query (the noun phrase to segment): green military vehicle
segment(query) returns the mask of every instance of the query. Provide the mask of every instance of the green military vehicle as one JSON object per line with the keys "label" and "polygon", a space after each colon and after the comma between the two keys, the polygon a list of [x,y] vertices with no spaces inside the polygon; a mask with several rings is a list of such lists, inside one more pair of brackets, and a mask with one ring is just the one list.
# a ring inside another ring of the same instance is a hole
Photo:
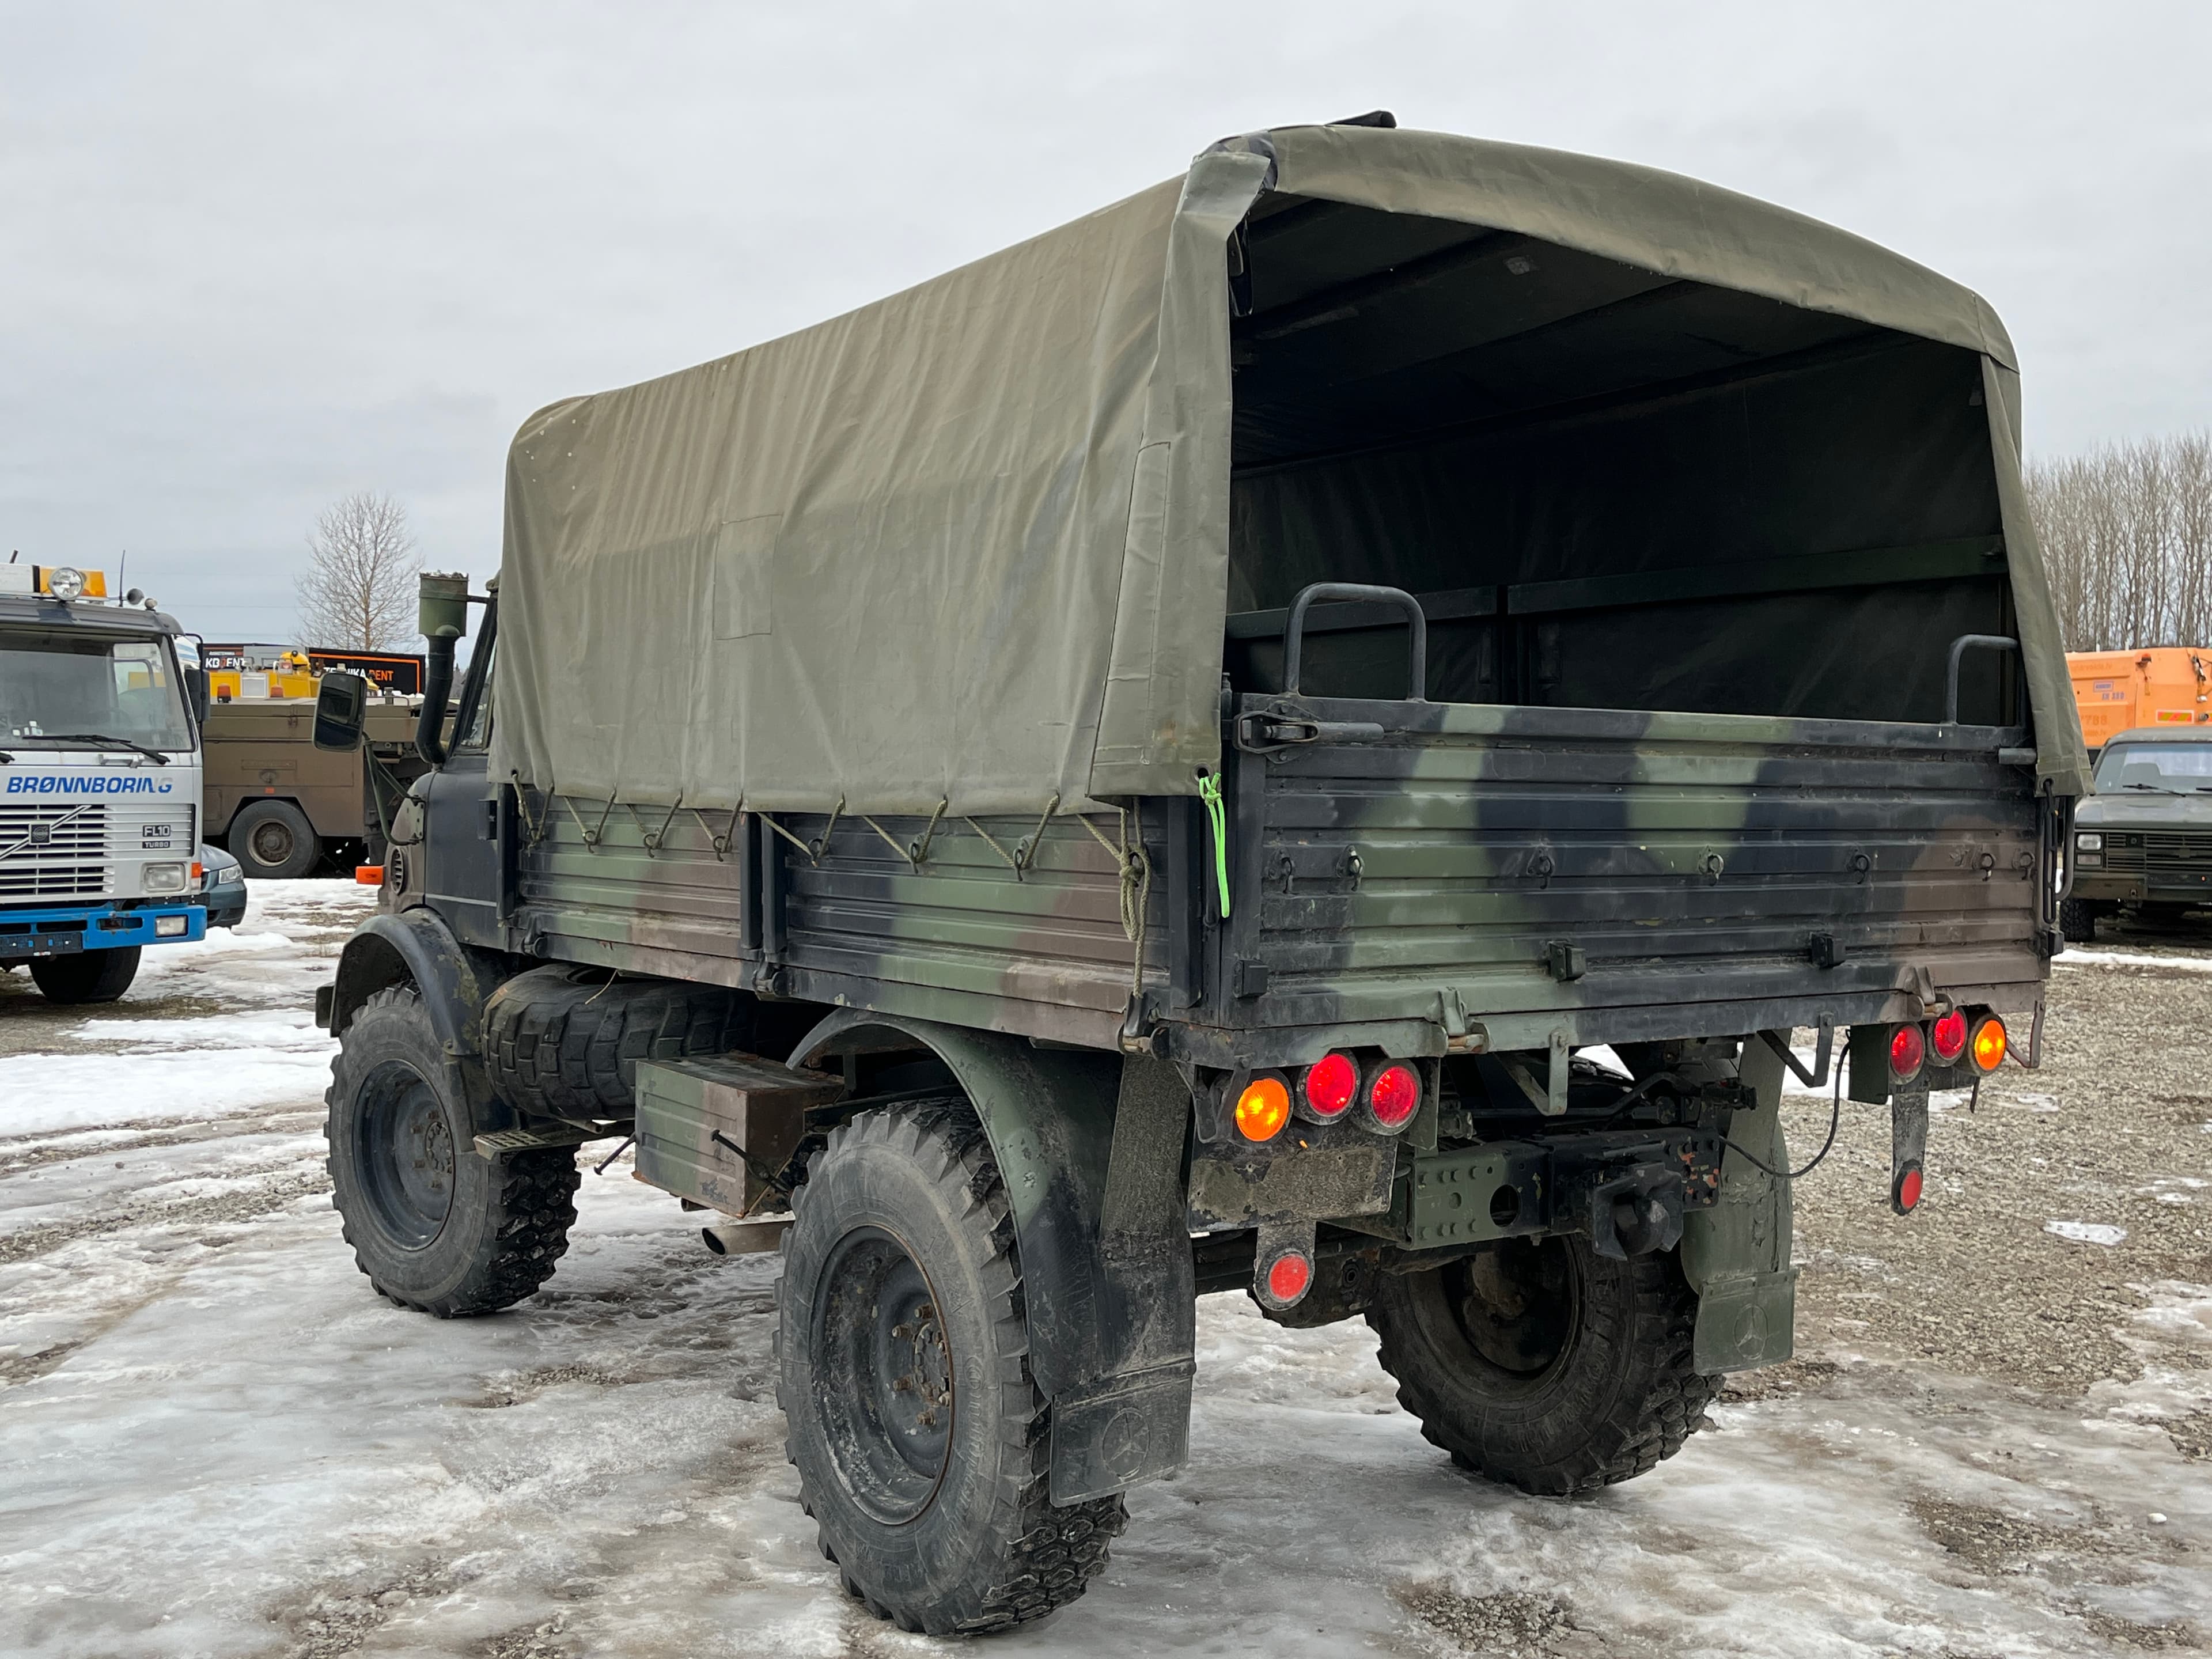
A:
{"label": "green military vehicle", "polygon": [[2077,809],[2074,836],[2075,874],[2060,913],[2066,938],[2083,943],[2094,941],[2098,920],[2123,915],[2157,921],[2179,921],[2192,910],[2212,910],[2212,729],[2151,726],[2120,732],[2100,751],[2094,773],[2095,795]]}
{"label": "green military vehicle", "polygon": [[251,880],[306,876],[329,857],[346,865],[380,858],[386,827],[406,784],[425,769],[412,744],[420,710],[413,701],[372,696],[364,704],[365,732],[360,754],[318,750],[312,742],[314,705],[303,699],[239,698],[211,703],[204,729],[209,834],[222,842]]}
{"label": "green military vehicle", "polygon": [[[1790,1195],[1778,1107],[1786,1070],[1891,1110],[1893,1206],[1918,1201],[1928,1093],[2035,1052],[2083,750],[2018,464],[2019,379],[2001,324],[1972,293],[1844,233],[1687,179],[1366,120],[1227,140],[1162,186],[833,322],[655,380],[543,410],[514,442],[498,580],[425,578],[427,775],[398,815],[379,912],[348,945],[318,1013],[342,1043],[330,1097],[331,1165],[348,1239],[376,1290],[437,1316],[507,1306],[550,1275],[572,1220],[580,1142],[635,1135],[636,1175],[710,1212],[716,1249],[781,1248],[779,1385],[803,1500],[852,1593],[910,1630],[1003,1629],[1078,1596],[1124,1524],[1123,1492],[1186,1461],[1196,1296],[1240,1291],[1294,1327],[1364,1316],[1427,1436],[1463,1467],[1539,1493],[1574,1493],[1649,1471],[1697,1427],[1722,1375],[1791,1352]],[[437,738],[458,637],[481,615],[449,751]],[[352,740],[351,691],[326,679],[320,741]]]}

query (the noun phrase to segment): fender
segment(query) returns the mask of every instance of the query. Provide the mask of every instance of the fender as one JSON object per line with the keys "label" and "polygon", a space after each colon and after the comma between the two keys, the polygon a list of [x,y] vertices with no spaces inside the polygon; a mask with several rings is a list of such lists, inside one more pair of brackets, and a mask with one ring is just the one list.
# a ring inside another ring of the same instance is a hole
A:
{"label": "fender", "polygon": [[497,959],[461,945],[440,917],[431,909],[417,908],[401,912],[376,914],[365,922],[343,946],[333,984],[317,994],[320,1015],[325,993],[328,995],[326,1030],[340,1037],[356,1012],[376,991],[410,981],[421,993],[425,1010],[447,1055],[458,1060],[477,1058],[482,1009],[491,991],[507,976]]}
{"label": "fender", "polygon": [[1014,1218],[1034,1379],[1050,1403],[1050,1496],[1062,1504],[1108,1495],[1180,1468],[1187,1459],[1194,1347],[1195,1294],[1183,1170],[1191,1103],[1176,1068],[1152,1057],[1033,1047],[1019,1038],[852,1009],[830,1015],[802,1042],[790,1062],[799,1066],[851,1046],[854,1038],[896,1033],[944,1061],[975,1108],[1005,1182]]}

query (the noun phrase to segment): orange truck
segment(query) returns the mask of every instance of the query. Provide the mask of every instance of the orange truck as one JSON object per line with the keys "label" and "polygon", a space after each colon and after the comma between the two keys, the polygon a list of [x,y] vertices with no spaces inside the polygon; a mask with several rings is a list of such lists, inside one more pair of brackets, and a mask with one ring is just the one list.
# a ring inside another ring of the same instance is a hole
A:
{"label": "orange truck", "polygon": [[2067,658],[2086,744],[2093,753],[2119,732],[2136,727],[2212,725],[2212,647],[2166,647],[2130,651],[2069,653]]}

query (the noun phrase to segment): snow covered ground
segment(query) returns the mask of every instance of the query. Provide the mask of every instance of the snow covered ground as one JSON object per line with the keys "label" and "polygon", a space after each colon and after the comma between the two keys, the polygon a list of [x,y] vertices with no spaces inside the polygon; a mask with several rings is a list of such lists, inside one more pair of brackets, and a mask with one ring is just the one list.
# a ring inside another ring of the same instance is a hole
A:
{"label": "snow covered ground", "polygon": [[[368,895],[334,883],[261,884],[236,934],[156,953],[129,1000],[94,1015],[46,1009],[18,975],[0,978],[0,1652],[13,1655],[896,1656],[951,1650],[878,1625],[843,1596],[796,1504],[769,1381],[770,1263],[711,1256],[674,1202],[630,1181],[626,1159],[585,1182],[574,1247],[544,1292],[501,1316],[441,1323],[374,1298],[342,1243],[321,1170],[320,1107],[329,1046],[307,1017],[312,990]],[[1052,1620],[975,1651],[1036,1654],[2050,1655],[2196,1648],[2212,1626],[2212,1268],[2133,1285],[2104,1322],[2128,1362],[2078,1390],[2035,1391],[1934,1358],[1856,1350],[1826,1325],[1792,1366],[1743,1378],[1682,1455],[1646,1479],[1577,1503],[1534,1502],[1456,1474],[1397,1407],[1364,1324],[1289,1333],[1236,1297],[1201,1304],[1200,1395],[1189,1469],[1132,1494],[1130,1529],[1089,1596]],[[2143,1214],[2203,1219],[2196,1170],[2161,1170]],[[1851,1231],[1800,1243],[1808,1275],[1850,1284]],[[2062,999],[2156,971],[2131,961],[2056,982]],[[2028,1230],[2051,1249],[2124,1262],[2124,1250]]]}

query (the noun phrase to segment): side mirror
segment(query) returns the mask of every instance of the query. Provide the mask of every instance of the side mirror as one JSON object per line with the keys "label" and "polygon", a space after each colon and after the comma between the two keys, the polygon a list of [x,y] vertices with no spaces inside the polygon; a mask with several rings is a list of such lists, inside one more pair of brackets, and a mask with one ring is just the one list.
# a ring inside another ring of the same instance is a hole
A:
{"label": "side mirror", "polygon": [[324,674],[319,686],[313,734],[313,746],[321,750],[345,751],[357,748],[362,742],[368,699],[368,681],[362,676],[335,672]]}
{"label": "side mirror", "polygon": [[204,668],[187,665],[183,672],[188,703],[196,724],[204,726],[208,717],[210,704],[209,678]]}

